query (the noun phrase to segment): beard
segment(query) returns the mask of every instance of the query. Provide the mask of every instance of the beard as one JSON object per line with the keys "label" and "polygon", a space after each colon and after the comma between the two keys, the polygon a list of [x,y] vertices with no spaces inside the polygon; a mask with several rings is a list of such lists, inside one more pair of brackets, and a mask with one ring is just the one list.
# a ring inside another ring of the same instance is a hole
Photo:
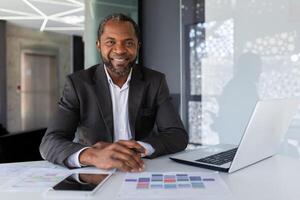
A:
{"label": "beard", "polygon": [[108,59],[104,58],[105,57],[101,54],[100,53],[103,62],[104,64],[111,72],[119,77],[124,77],[128,75],[131,69],[134,65],[136,61],[137,57],[132,61],[128,63],[129,64],[123,67],[118,68],[114,66],[109,58]]}

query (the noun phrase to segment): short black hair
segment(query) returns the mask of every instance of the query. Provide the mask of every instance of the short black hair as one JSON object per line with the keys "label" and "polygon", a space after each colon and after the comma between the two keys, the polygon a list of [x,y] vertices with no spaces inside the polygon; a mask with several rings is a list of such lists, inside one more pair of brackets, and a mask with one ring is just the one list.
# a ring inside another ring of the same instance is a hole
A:
{"label": "short black hair", "polygon": [[132,24],[134,28],[135,34],[139,42],[140,42],[140,32],[139,28],[137,24],[133,19],[126,15],[121,13],[116,13],[109,15],[102,20],[99,25],[98,32],[98,38],[99,40],[104,31],[104,28],[107,22],[111,20],[115,20],[121,22],[128,22]]}

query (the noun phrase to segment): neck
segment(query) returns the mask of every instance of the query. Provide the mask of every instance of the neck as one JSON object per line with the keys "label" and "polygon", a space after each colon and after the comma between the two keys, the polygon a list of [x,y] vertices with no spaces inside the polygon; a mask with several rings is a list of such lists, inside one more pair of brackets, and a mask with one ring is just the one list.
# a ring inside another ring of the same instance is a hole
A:
{"label": "neck", "polygon": [[125,74],[127,75],[120,76],[120,75],[115,73],[108,68],[106,68],[114,84],[121,88],[125,83],[127,80],[129,73]]}

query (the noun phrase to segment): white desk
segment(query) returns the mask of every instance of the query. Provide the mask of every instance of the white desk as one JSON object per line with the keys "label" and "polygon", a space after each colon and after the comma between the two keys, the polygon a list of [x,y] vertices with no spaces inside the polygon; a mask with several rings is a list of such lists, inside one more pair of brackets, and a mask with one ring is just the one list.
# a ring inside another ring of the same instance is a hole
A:
{"label": "white desk", "polygon": [[[222,178],[232,193],[230,196],[225,196],[221,199],[242,200],[300,200],[300,188],[299,184],[300,176],[300,158],[294,158],[281,155],[278,155],[246,168],[238,171],[232,174],[220,173]],[[163,157],[152,160],[145,160],[146,166],[146,171],[154,171],[159,172],[174,171],[195,172],[204,171],[202,172],[212,171],[190,166],[176,163],[168,159],[168,156]],[[121,186],[125,173],[120,172],[116,172],[106,183],[101,190],[96,193],[93,199],[114,200]],[[41,192],[19,192],[15,193],[9,192],[0,192],[0,199],[3,200],[38,200],[43,199]],[[194,197],[198,200],[202,197]],[[34,162],[28,162],[29,165]],[[217,198],[209,198],[213,200]],[[217,199],[221,200],[219,196]]]}

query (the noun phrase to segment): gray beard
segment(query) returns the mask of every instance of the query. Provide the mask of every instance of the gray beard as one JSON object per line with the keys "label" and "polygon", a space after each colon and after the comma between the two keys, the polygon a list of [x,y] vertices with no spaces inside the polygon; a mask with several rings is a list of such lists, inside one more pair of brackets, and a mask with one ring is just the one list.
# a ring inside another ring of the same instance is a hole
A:
{"label": "gray beard", "polygon": [[133,63],[131,63],[127,66],[125,68],[124,67],[122,71],[115,69],[111,63],[110,62],[108,63],[104,62],[105,66],[113,73],[120,77],[124,77],[128,75],[130,71],[133,66]]}
{"label": "gray beard", "polygon": [[114,68],[114,67],[111,62],[112,61],[108,61],[104,59],[102,55],[101,56],[102,60],[104,64],[111,72],[119,77],[123,77],[127,76],[130,72],[131,68],[133,67],[135,62],[137,58],[136,58],[131,62],[121,71],[118,70]]}

